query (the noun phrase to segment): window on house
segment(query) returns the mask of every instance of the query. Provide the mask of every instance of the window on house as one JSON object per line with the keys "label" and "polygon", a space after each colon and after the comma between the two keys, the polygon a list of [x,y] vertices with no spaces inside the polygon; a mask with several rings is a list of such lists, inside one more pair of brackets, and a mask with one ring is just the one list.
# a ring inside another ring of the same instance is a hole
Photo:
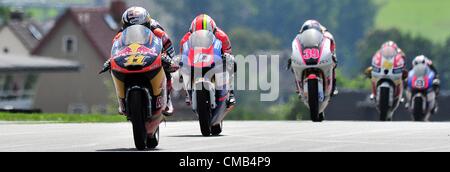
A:
{"label": "window on house", "polygon": [[37,82],[37,75],[35,74],[30,74],[26,76],[26,78],[25,82],[23,98],[29,98],[33,96],[35,87]]}
{"label": "window on house", "polygon": [[63,52],[67,54],[72,54],[76,52],[77,52],[77,48],[78,48],[77,44],[77,40],[75,36],[64,36],[63,40],[63,44],[61,45],[63,45],[62,49],[63,47]]}
{"label": "window on house", "polygon": [[26,76],[26,79],[24,89],[27,90],[34,90],[37,80],[37,75],[35,74],[30,74]]}
{"label": "window on house", "polygon": [[28,28],[28,29],[32,34],[35,39],[40,40],[41,40],[43,36],[37,28],[33,25],[29,25]]}
{"label": "window on house", "polygon": [[6,75],[5,79],[4,80],[3,90],[6,91],[10,91],[13,80],[13,79],[12,75]]}
{"label": "window on house", "polygon": [[6,76],[6,74],[0,74],[0,97],[4,94],[3,91],[5,90],[3,90],[5,86],[6,80],[5,82]]}

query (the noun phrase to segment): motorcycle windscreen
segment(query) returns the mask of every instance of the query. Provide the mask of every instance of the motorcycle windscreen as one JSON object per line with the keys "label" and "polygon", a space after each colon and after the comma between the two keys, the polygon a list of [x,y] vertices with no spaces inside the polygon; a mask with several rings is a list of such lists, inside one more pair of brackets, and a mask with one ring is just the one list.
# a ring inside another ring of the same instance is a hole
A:
{"label": "motorcycle windscreen", "polygon": [[123,45],[126,46],[130,45],[134,43],[141,44],[147,44],[153,35],[152,31],[146,27],[141,25],[134,25],[125,29],[122,33],[123,33],[122,38]]}
{"label": "motorcycle windscreen", "polygon": [[427,75],[429,71],[428,67],[424,64],[419,64],[417,65],[413,68],[414,74],[416,77],[423,77]]}
{"label": "motorcycle windscreen", "polygon": [[397,56],[397,52],[396,49],[395,49],[391,47],[383,47],[380,51],[380,53],[382,57],[387,59],[390,60]]}
{"label": "motorcycle windscreen", "polygon": [[309,29],[298,35],[297,38],[301,44],[301,54],[304,62],[308,65],[318,65],[321,54],[320,49],[324,36],[320,31],[313,29]]}
{"label": "motorcycle windscreen", "polygon": [[213,33],[209,31],[205,30],[200,30],[195,32],[190,36],[189,43],[190,47],[193,48],[210,48],[213,44],[215,37]]}
{"label": "motorcycle windscreen", "polygon": [[304,48],[316,48],[320,47],[324,37],[322,33],[319,31],[315,29],[310,29],[308,30],[307,30],[297,36],[300,42]]}
{"label": "motorcycle windscreen", "polygon": [[408,77],[408,87],[411,88],[421,90],[428,89],[430,85],[431,82],[432,84],[432,79],[433,75],[429,72],[431,72],[427,65],[423,64],[419,64],[415,66],[414,67]]}
{"label": "motorcycle windscreen", "polygon": [[210,67],[214,63],[215,57],[215,49],[214,47],[215,37],[213,33],[209,31],[205,30],[201,30],[195,32],[191,35],[188,43],[190,48],[188,54],[188,63],[189,65],[197,68]]}

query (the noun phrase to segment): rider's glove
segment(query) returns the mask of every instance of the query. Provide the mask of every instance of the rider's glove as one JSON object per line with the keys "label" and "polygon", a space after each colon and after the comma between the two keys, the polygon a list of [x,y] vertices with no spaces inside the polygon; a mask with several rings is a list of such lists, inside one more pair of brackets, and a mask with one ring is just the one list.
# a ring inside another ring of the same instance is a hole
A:
{"label": "rider's glove", "polygon": [[364,72],[365,76],[370,79],[372,78],[372,72],[373,68],[371,67],[370,67],[366,68],[366,70]]}
{"label": "rider's glove", "polygon": [[438,86],[440,85],[440,80],[438,79],[434,79],[433,81],[433,85]]}
{"label": "rider's glove", "polygon": [[401,72],[403,72],[402,75],[402,79],[404,80],[408,78],[408,74],[409,72],[405,69]]}
{"label": "rider's glove", "polygon": [[237,66],[234,56],[228,53],[224,53],[222,56],[222,59],[226,61],[225,62],[224,64],[225,64],[228,71],[233,71],[235,73],[237,69],[236,70]]}
{"label": "rider's glove", "polygon": [[292,65],[292,59],[290,58],[289,57],[288,62],[286,68],[286,70],[290,70]]}
{"label": "rider's glove", "polygon": [[164,53],[161,57],[163,67],[167,72],[171,73],[176,72],[179,68],[180,67],[176,64],[175,64],[173,60],[165,54]]}

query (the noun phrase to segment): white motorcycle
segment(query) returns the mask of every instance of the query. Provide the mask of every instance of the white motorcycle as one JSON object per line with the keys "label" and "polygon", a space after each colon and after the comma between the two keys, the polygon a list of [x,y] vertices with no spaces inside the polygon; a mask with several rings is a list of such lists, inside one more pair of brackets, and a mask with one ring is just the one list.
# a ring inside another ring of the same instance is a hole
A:
{"label": "white motorcycle", "polygon": [[332,80],[333,72],[333,68],[337,65],[333,60],[332,53],[330,49],[331,44],[331,40],[323,35],[323,33],[317,30],[312,29],[304,31],[302,34],[297,35],[292,44],[291,68],[294,73],[299,96],[304,103],[309,109],[312,122],[322,122],[325,118],[324,112],[329,102],[332,92],[333,78]]}

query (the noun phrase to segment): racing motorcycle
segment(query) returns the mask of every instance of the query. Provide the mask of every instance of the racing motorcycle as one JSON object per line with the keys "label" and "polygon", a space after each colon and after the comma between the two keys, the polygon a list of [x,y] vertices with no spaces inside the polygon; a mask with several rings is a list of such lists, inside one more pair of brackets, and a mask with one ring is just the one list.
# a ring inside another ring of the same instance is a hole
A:
{"label": "racing motorcycle", "polygon": [[294,74],[299,96],[305,105],[309,108],[311,120],[314,122],[321,122],[325,119],[324,110],[328,105],[332,92],[332,81],[333,69],[336,65],[332,58],[332,53],[330,50],[331,40],[323,35],[319,30],[310,29],[297,36],[293,42],[292,46],[291,67]]}
{"label": "racing motorcycle", "polygon": [[[165,109],[167,100],[166,77],[162,65],[162,58],[164,58],[162,51],[162,40],[154,35],[150,29],[140,25],[135,25],[127,28],[123,31],[121,37],[114,42],[111,53],[110,64],[111,74],[119,101],[125,109],[123,111],[132,124],[134,140],[135,145],[138,150],[142,150],[146,148],[155,148],[159,142],[159,124],[164,118],[161,111]],[[101,73],[108,71],[104,68]]]}
{"label": "racing motorcycle", "polygon": [[402,99],[403,89],[404,67],[405,63],[401,55],[393,48],[389,47],[383,49],[372,58],[372,69],[371,73],[372,93],[371,99],[375,101],[377,109],[378,109],[381,122],[382,121],[391,121],[393,117],[395,111],[398,107],[401,99]]}
{"label": "racing motorcycle", "polygon": [[182,81],[187,92],[188,97],[192,101],[191,106],[194,113],[198,116],[201,132],[203,136],[218,135],[222,132],[222,128],[223,120],[229,111],[230,110],[226,105],[226,101],[229,95],[229,91],[228,87],[231,74],[223,64],[225,64],[226,60],[222,58],[221,48],[222,46],[222,42],[216,38],[212,32],[204,30],[200,30],[193,33],[188,41],[183,45],[183,52],[179,64]]}
{"label": "racing motorcycle", "polygon": [[415,65],[413,69],[409,72],[407,82],[407,91],[406,95],[407,101],[407,107],[412,113],[414,121],[428,121],[430,116],[436,109],[436,94],[432,85],[433,81],[435,78],[435,73],[425,64],[420,63],[420,64]]}

